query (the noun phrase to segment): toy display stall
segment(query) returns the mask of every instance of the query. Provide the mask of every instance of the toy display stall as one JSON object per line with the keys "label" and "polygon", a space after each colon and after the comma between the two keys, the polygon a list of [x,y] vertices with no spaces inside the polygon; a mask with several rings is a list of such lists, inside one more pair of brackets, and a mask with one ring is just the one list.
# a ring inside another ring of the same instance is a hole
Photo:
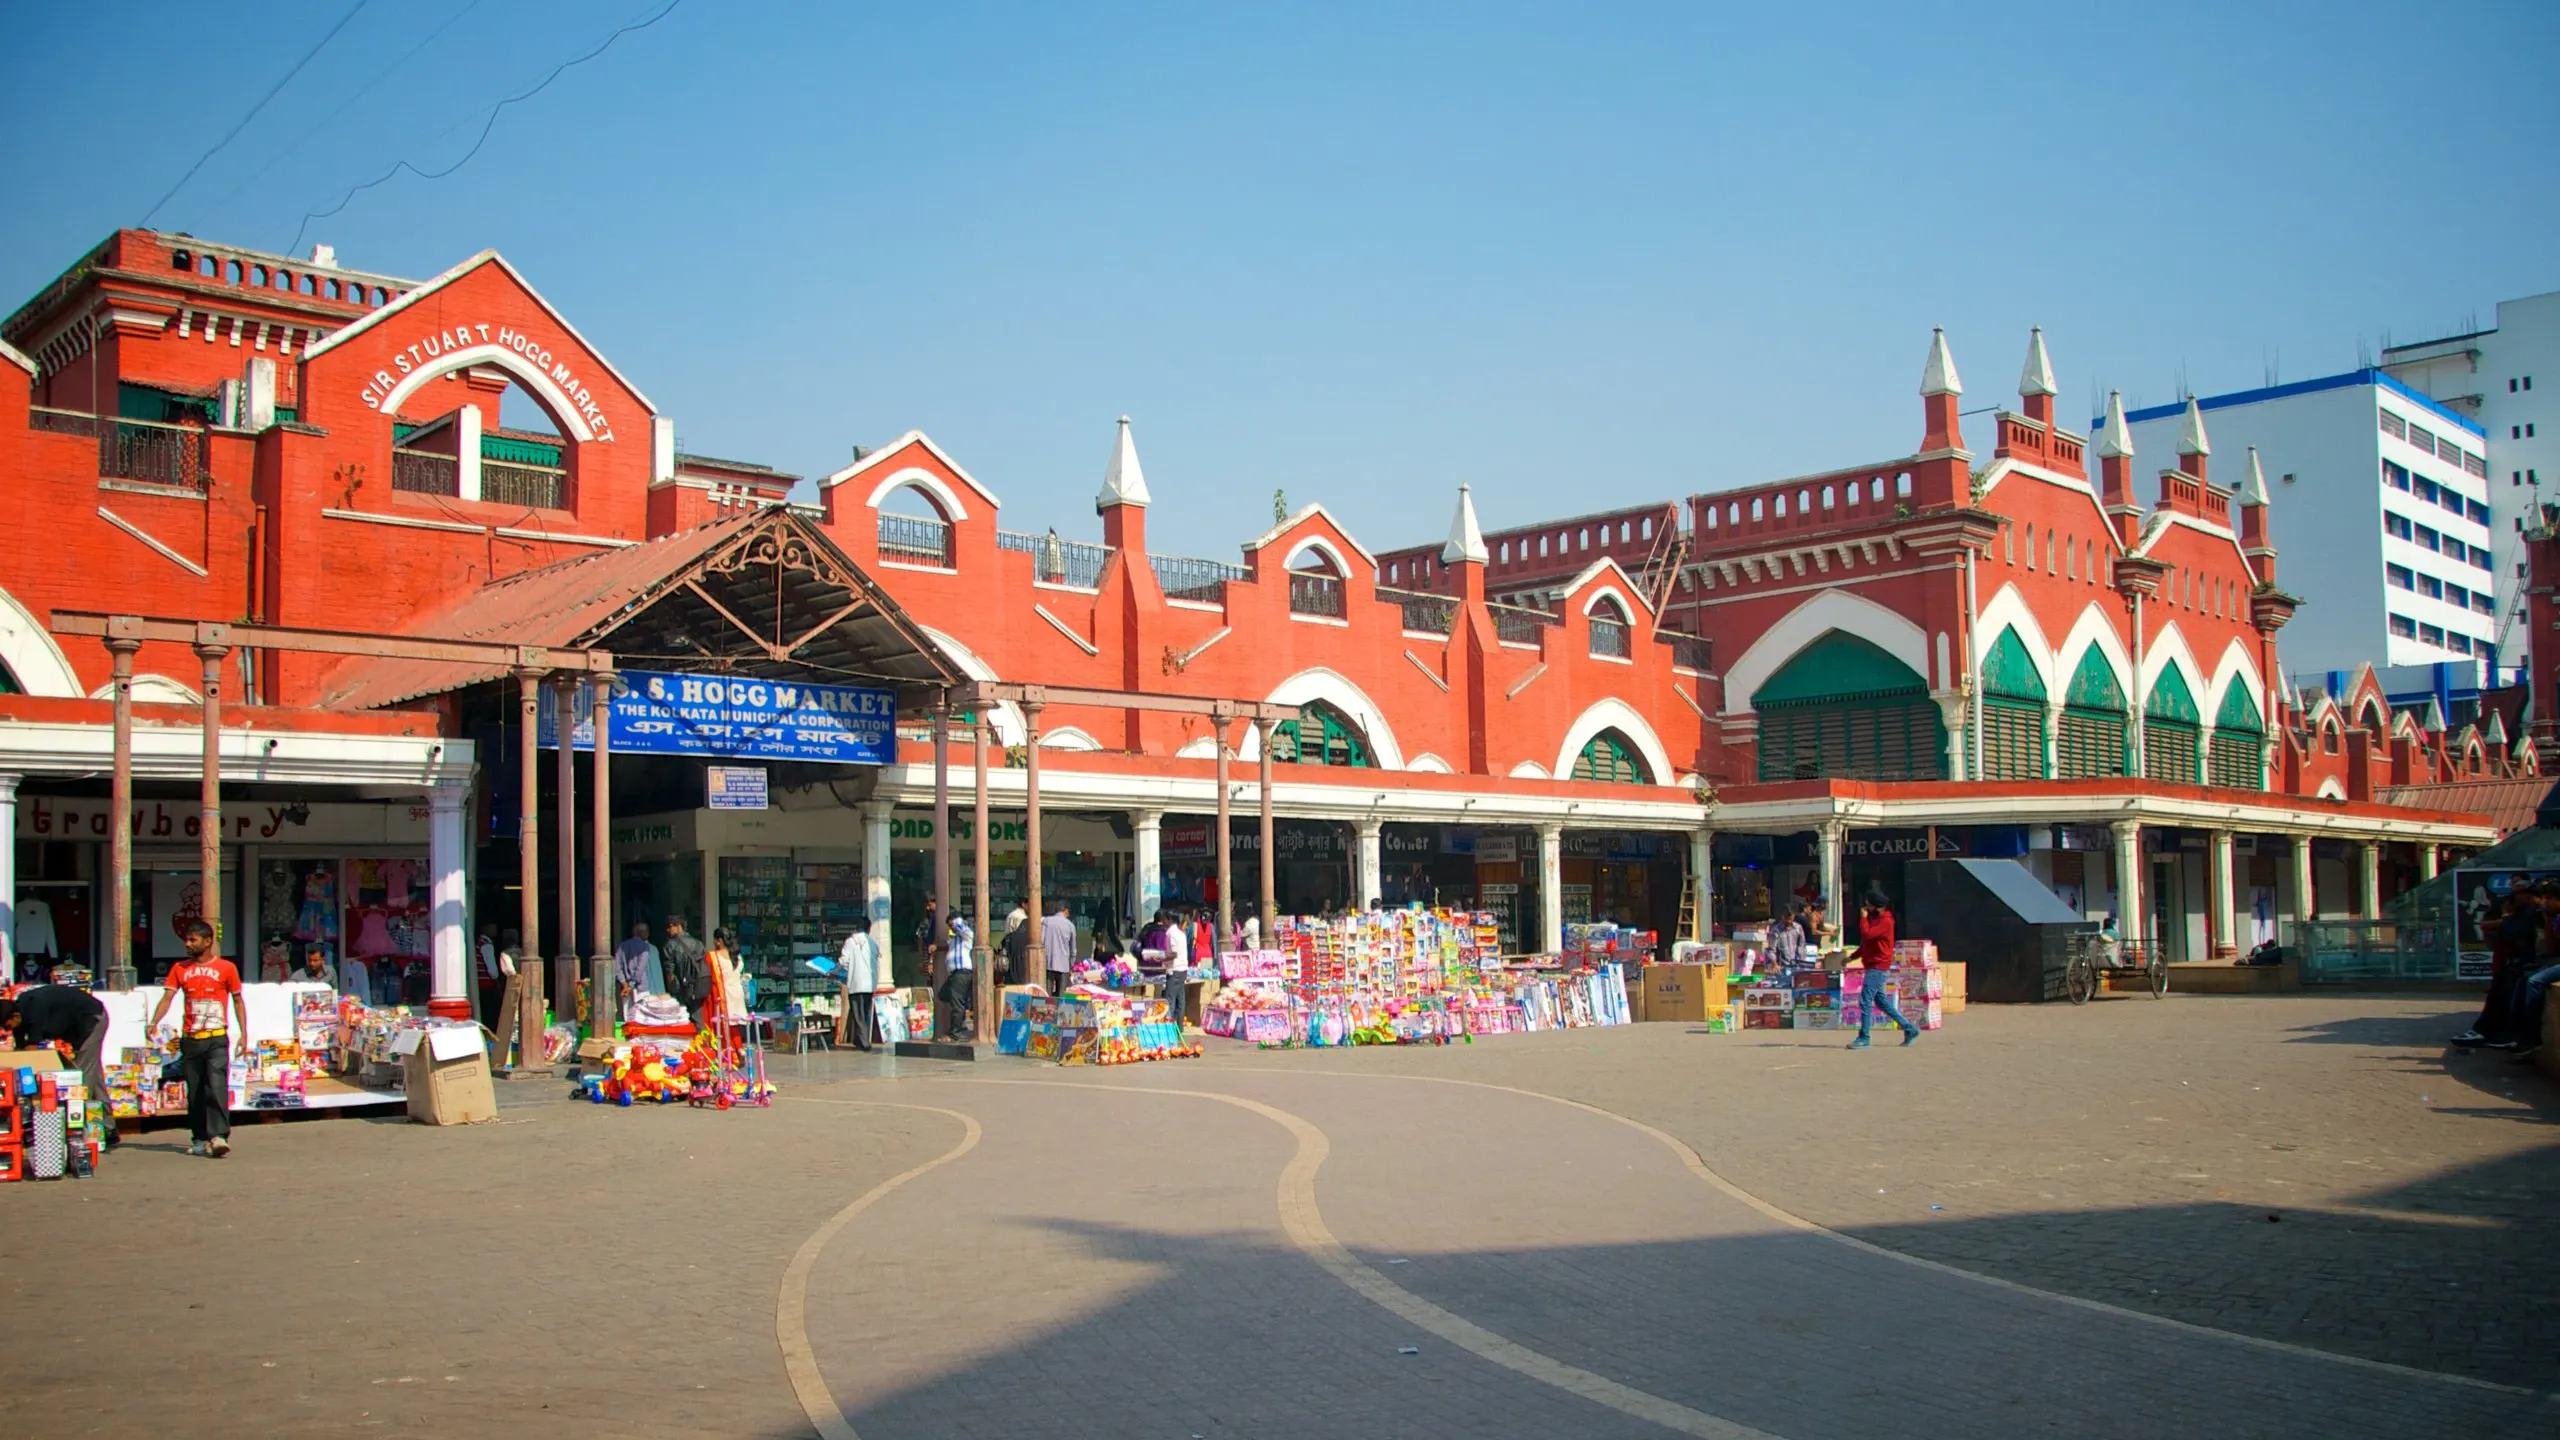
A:
{"label": "toy display stall", "polygon": [[1075,984],[1053,998],[1031,987],[1009,987],[1002,996],[998,1036],[998,1052],[1065,1064],[1118,1065],[1199,1056],[1201,1047],[1185,1042],[1168,1000],[1093,985]]}
{"label": "toy display stall", "polygon": [[[446,1028],[468,1031],[478,1044],[478,1027],[471,1022],[445,1020],[406,1006],[370,1007],[325,985],[292,982],[246,984],[241,992],[249,1023],[246,1038],[235,1038],[230,1054],[229,1107],[234,1111],[294,1111],[402,1104],[405,1092],[397,1037],[406,1031]],[[150,1035],[145,1029],[163,991],[148,985],[128,992],[99,992],[110,1022],[103,1049],[108,1111],[117,1120],[185,1115],[185,1087],[160,1079],[178,1053],[172,1032]]]}
{"label": "toy display stall", "polygon": [[0,1052],[0,1183],[71,1178],[93,1178],[102,1162],[105,1121],[77,1070],[63,1068],[64,1058],[49,1050]]}

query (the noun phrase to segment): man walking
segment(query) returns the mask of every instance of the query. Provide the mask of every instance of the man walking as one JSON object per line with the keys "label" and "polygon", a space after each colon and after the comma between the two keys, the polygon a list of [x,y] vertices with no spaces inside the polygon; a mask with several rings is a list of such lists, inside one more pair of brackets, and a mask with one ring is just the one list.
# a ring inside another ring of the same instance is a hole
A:
{"label": "man walking", "polygon": [[165,990],[149,1022],[148,1031],[158,1034],[173,1003],[185,996],[178,1046],[182,1077],[187,1089],[191,1135],[190,1154],[223,1157],[229,1153],[229,1063],[232,1039],[247,1043],[248,1031],[242,987],[236,968],[218,954],[212,926],[197,918],[179,927],[187,956],[164,976]]}
{"label": "man walking", "polygon": [[1884,893],[1872,890],[1866,895],[1862,914],[1858,957],[1863,967],[1859,1032],[1848,1048],[1869,1049],[1872,1024],[1879,1006],[1904,1031],[1903,1043],[1906,1047],[1917,1039],[1920,1030],[1901,1014],[1891,991],[1891,974],[1895,957],[1896,925]]}
{"label": "man walking", "polygon": [[[42,984],[23,991],[14,998],[0,997],[0,1034],[9,1035],[15,1048],[42,1048],[59,1042],[73,1045],[76,1066],[86,1088],[86,1098],[94,1114],[107,1115],[109,1103],[103,1075],[103,1045],[108,1026],[106,1007],[87,990],[68,985]],[[106,1130],[106,1147],[112,1151],[119,1143],[111,1118]]]}

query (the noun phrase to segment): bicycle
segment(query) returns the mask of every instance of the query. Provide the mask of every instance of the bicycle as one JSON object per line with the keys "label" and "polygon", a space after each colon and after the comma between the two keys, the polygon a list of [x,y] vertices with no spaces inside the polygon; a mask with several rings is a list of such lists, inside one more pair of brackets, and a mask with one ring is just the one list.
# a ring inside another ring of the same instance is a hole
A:
{"label": "bicycle", "polygon": [[2068,950],[2064,993],[2073,1005],[2084,1005],[2103,990],[2107,976],[2135,974],[2143,976],[2154,999],[2164,998],[2168,990],[2168,965],[2156,944],[2146,940],[2129,940],[2095,933],[2072,936]]}

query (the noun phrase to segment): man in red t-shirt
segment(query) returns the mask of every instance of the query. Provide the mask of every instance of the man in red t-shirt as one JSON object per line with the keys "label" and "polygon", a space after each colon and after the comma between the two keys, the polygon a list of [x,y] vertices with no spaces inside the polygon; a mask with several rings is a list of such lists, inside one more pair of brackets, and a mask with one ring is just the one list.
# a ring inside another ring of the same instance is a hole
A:
{"label": "man in red t-shirt", "polygon": [[1849,1048],[1869,1048],[1872,1024],[1879,1006],[1904,1032],[1903,1044],[1907,1046],[1917,1039],[1920,1030],[1901,1014],[1893,996],[1890,982],[1895,953],[1896,931],[1895,922],[1886,897],[1879,891],[1868,892],[1862,912],[1858,956],[1863,968],[1859,1031]]}
{"label": "man in red t-shirt", "polygon": [[226,1156],[229,1151],[229,1057],[232,1037],[247,1042],[247,1022],[240,978],[235,967],[217,953],[214,930],[202,920],[189,920],[180,929],[188,957],[164,977],[165,990],[150,1020],[149,1031],[158,1034],[173,1003],[183,994],[185,1000],[178,1048],[183,1079],[187,1089],[192,1155]]}

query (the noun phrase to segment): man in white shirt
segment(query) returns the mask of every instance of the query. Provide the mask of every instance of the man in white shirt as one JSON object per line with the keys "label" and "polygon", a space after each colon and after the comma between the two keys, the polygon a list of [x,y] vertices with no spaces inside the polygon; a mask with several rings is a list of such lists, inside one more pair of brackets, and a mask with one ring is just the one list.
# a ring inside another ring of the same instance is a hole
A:
{"label": "man in white shirt", "polygon": [[848,935],[840,952],[845,1005],[838,1018],[836,1040],[840,1044],[850,1035],[856,1048],[863,1051],[871,1050],[876,1026],[874,998],[878,987],[873,945],[868,930],[857,928]]}
{"label": "man in white shirt", "polygon": [[1179,1028],[1185,1021],[1188,971],[1190,965],[1191,933],[1187,917],[1176,912],[1165,932],[1166,966],[1163,991],[1173,1023]]}

